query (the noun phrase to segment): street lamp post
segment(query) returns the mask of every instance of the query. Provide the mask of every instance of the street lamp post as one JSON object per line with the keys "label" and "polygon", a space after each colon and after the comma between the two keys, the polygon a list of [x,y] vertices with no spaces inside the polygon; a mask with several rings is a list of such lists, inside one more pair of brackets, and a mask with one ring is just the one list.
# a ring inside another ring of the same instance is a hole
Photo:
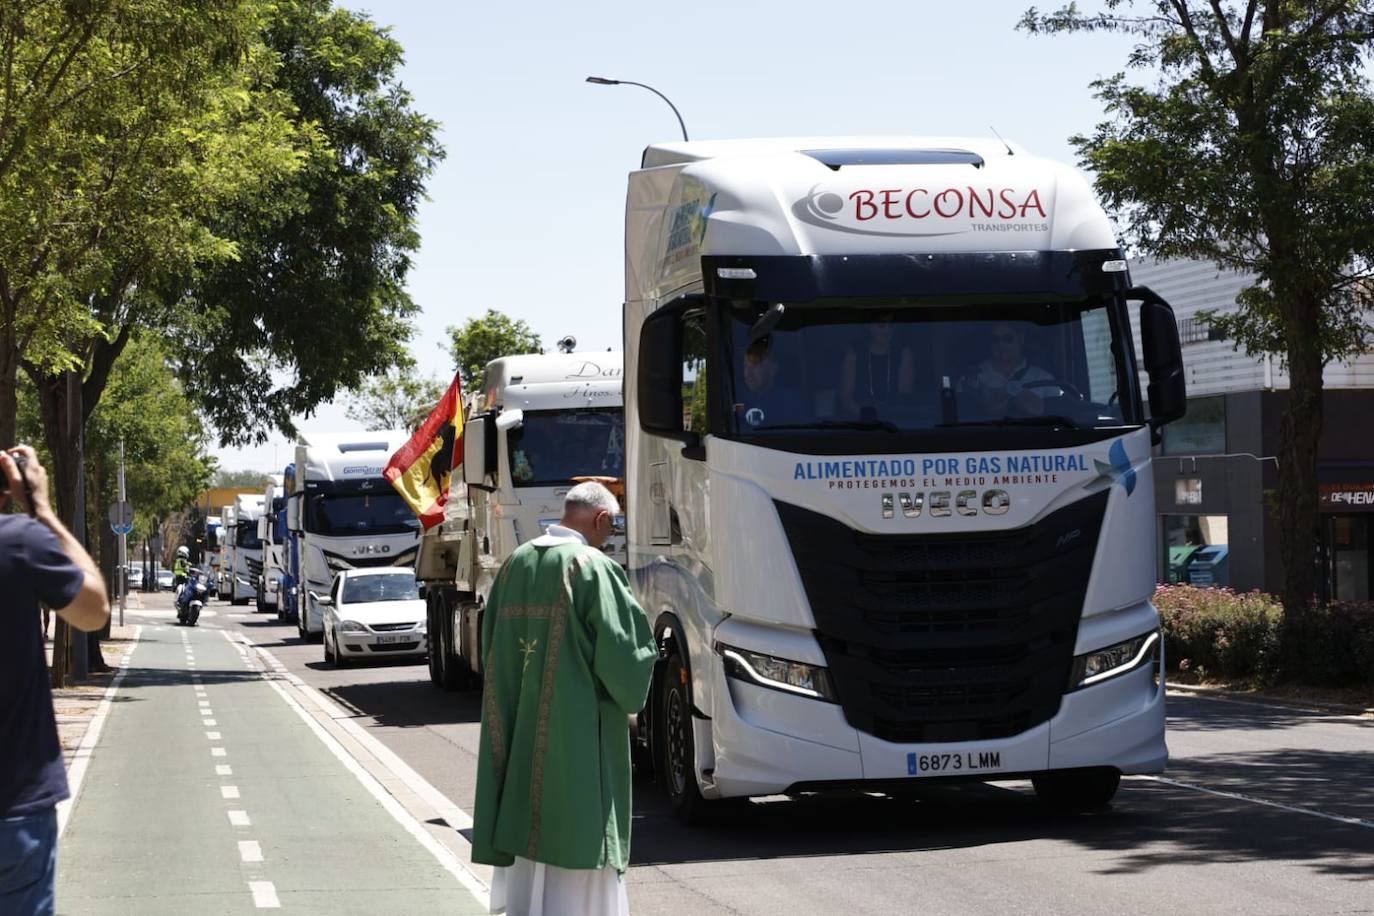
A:
{"label": "street lamp post", "polygon": [[652,92],[660,98],[670,107],[677,118],[682,134],[683,140],[688,141],[689,137],[682,117],[675,105],[661,92],[649,85],[632,81],[618,80],[601,77],[590,76],[586,78],[586,82],[598,85],[628,85],[640,87]]}

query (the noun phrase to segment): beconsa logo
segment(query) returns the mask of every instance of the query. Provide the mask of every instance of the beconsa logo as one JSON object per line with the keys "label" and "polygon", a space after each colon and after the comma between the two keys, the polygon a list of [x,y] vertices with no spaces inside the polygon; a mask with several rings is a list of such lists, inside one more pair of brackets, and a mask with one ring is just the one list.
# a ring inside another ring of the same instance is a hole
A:
{"label": "beconsa logo", "polygon": [[965,185],[960,187],[854,189],[845,195],[816,188],[793,206],[794,214],[809,223],[840,231],[884,235],[940,235],[961,232],[986,224],[1014,224],[1033,219],[1048,220],[1048,211],[1037,188],[1026,191],[1013,188],[978,187]]}

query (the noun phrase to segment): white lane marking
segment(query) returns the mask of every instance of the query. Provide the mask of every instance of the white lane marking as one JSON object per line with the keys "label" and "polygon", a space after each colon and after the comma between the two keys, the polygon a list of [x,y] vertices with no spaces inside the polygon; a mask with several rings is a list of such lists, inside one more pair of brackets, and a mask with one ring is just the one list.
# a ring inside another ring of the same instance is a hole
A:
{"label": "white lane marking", "polygon": [[240,792],[237,786],[225,785],[220,787],[223,800],[224,799],[236,799],[240,798]]}
{"label": "white lane marking", "polygon": [[78,799],[89,762],[111,708],[113,700],[127,673],[130,659],[138,647],[143,628],[137,624],[134,629],[132,646],[119,663],[118,671],[107,689],[92,719],[74,756],[67,777],[70,798],[57,804],[58,825],[57,836],[61,837],[69,820],[72,808]]}
{"label": "white lane marking", "polygon": [[231,766],[227,765],[216,765],[216,776],[229,776],[233,775]]}
{"label": "white lane marking", "polygon": [[247,812],[243,810],[230,810],[226,813],[232,826],[239,827],[244,827],[251,826],[251,821]]}
{"label": "white lane marking", "polygon": [[[490,890],[479,878],[473,874],[451,850],[438,842],[415,817],[322,726],[275,678],[263,678],[297,714],[344,766],[403,828],[439,861],[442,867],[451,874],[486,908],[490,908]],[[294,675],[283,672],[285,677],[323,709],[356,740],[361,743],[422,799],[431,805],[456,830],[472,826],[471,817],[445,798],[387,748],[346,717],[346,713]],[[240,636],[244,644],[257,651],[259,658],[275,659],[270,653]],[[225,639],[235,641],[228,631],[222,631]]]}
{"label": "white lane marking", "polygon": [[1242,793],[1214,789],[1159,776],[1142,775],[1128,778],[1142,779],[1225,798],[1257,804],[1293,813],[1301,814],[1374,830],[1374,822],[1351,816],[1340,815],[1299,806],[1290,805]]}
{"label": "white lane marking", "polygon": [[226,749],[222,747],[212,747],[211,752],[212,756],[217,757],[223,757],[227,755]]}
{"label": "white lane marking", "polygon": [[206,734],[207,739],[213,741],[218,741],[222,740],[221,732],[215,731],[207,731]]}
{"label": "white lane marking", "polygon": [[203,720],[203,726],[208,727],[215,727],[218,721],[212,718],[208,718]]}
{"label": "white lane marking", "polygon": [[274,884],[268,881],[249,881],[248,885],[253,897],[254,903],[257,908],[281,908],[281,904],[278,898]]}
{"label": "white lane marking", "polygon": [[248,863],[263,862],[263,857],[259,841],[238,841],[238,846],[241,859],[241,862]]}
{"label": "white lane marking", "polygon": [[198,701],[198,705],[203,708],[211,706],[210,701],[206,700],[201,700],[203,701]]}

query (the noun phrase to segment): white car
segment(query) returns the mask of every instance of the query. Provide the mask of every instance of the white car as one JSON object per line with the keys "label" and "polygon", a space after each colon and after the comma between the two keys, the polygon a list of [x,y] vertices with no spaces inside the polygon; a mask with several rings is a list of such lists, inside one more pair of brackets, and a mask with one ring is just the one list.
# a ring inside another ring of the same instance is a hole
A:
{"label": "white car", "polygon": [[424,657],[428,651],[426,627],[426,601],[419,597],[419,587],[412,570],[392,568],[344,570],[336,576],[328,596],[318,602],[323,610],[323,650],[326,663],[342,667],[353,660],[393,657]]}
{"label": "white car", "polygon": [[175,577],[173,570],[167,569],[162,569],[157,572],[156,580],[158,588],[162,590],[173,590]]}

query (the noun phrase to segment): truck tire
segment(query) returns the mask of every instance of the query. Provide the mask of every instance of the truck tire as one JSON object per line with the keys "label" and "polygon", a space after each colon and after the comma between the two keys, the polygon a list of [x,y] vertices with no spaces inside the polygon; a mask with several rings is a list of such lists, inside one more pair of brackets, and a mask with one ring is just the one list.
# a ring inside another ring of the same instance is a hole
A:
{"label": "truck tire", "polygon": [[1109,768],[1081,769],[1052,771],[1033,776],[1032,782],[1038,798],[1048,806],[1062,812],[1081,813],[1103,810],[1109,806],[1118,788],[1121,776],[1119,771]]}
{"label": "truck tire", "polygon": [[427,605],[427,624],[430,641],[429,663],[431,682],[437,688],[448,691],[457,691],[465,688],[469,681],[464,661],[456,652],[456,641],[452,626],[453,611],[458,599],[458,594],[454,588],[444,587],[431,593]]}
{"label": "truck tire", "polygon": [[700,824],[708,814],[709,804],[701,795],[695,773],[695,754],[690,683],[682,657],[675,647],[660,669],[657,694],[659,702],[653,738],[657,751],[656,755],[670,806],[681,822],[689,825]]}

